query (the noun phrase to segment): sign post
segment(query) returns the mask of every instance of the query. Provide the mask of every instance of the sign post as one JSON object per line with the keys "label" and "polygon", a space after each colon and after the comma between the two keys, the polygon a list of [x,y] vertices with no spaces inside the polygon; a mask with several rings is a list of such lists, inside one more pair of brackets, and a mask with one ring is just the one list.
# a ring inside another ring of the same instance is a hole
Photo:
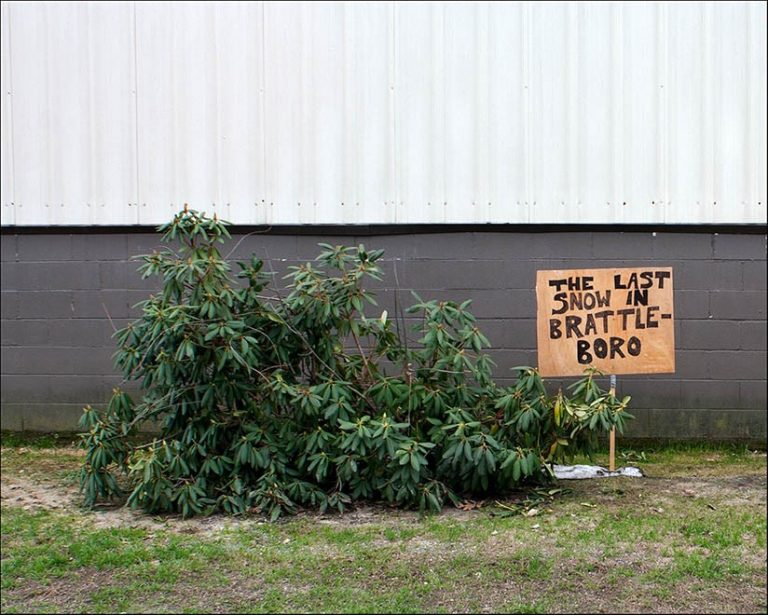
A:
{"label": "sign post", "polygon": [[[581,376],[586,368],[593,367],[611,376],[610,394],[616,396],[616,374],[675,373],[673,290],[673,274],[671,266],[605,269],[538,271],[536,284],[537,302],[537,339],[539,372],[543,376]],[[615,470],[615,430],[611,429],[609,445],[610,469]]]}
{"label": "sign post", "polygon": [[[616,440],[615,427],[612,427],[610,431],[609,440],[609,471],[615,471],[615,448]],[[610,375],[610,386],[609,395],[614,398],[616,394],[616,375]]]}

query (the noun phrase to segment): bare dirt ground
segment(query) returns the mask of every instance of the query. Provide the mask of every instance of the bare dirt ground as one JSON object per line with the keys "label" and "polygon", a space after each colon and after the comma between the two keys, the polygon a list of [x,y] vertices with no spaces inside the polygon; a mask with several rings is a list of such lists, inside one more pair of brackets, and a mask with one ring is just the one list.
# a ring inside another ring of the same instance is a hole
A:
{"label": "bare dirt ground", "polygon": [[[602,501],[607,504],[626,501],[626,486],[630,486],[629,493],[639,498],[650,497],[657,508],[672,504],[678,497],[728,502],[730,506],[765,506],[768,482],[765,474],[726,475],[722,472],[718,475],[696,476],[693,469],[689,476],[647,476],[637,482],[638,489],[632,489],[632,479],[623,479],[623,491],[617,495],[608,488],[611,479],[561,481],[560,485],[574,488],[585,495],[599,494]],[[81,498],[74,480],[63,481],[50,476],[52,471],[76,464],[82,453],[75,449],[67,449],[65,462],[40,463],[36,461],[34,470],[19,468],[1,474],[0,495],[3,504],[22,508],[29,511],[48,510],[82,513]],[[225,527],[264,522],[259,517],[236,518],[219,515],[203,518],[182,519],[177,516],[154,516],[126,508],[120,501],[113,504],[100,504],[92,513],[92,523],[97,527],[165,528],[186,532],[214,532]],[[388,507],[363,504],[342,515],[335,514],[321,515],[311,512],[301,513],[300,516],[309,516],[319,523],[335,526],[352,526],[379,522],[383,519],[405,521],[418,519],[418,514]],[[477,502],[476,508],[471,506],[466,510],[448,507],[440,514],[447,519],[468,520],[476,517],[479,509],[493,502]],[[766,453],[755,453],[756,457],[765,458]],[[704,468],[706,473],[712,472],[712,468]]]}

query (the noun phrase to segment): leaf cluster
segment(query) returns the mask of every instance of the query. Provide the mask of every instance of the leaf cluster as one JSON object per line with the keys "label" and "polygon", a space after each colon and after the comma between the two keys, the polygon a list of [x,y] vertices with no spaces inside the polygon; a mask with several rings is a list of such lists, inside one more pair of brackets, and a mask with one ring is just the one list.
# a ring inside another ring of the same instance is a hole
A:
{"label": "leaf cluster", "polygon": [[[217,511],[238,514],[255,511],[274,519],[303,507],[344,511],[353,501],[365,499],[436,512],[448,501],[502,494],[523,484],[539,485],[552,479],[550,464],[593,449],[598,433],[624,426],[628,398],[619,400],[599,388],[592,370],[566,394],[549,395],[536,369],[519,366],[515,385],[499,387],[492,377],[493,360],[484,352],[490,345],[465,302],[422,300],[407,309],[412,331],[406,331],[405,314],[390,319],[385,311],[371,318],[377,300],[364,286],[365,279],[381,279],[381,250],[323,244],[315,261],[289,269],[287,295],[270,294],[270,277],[257,257],[237,264],[236,274],[218,248],[229,236],[225,222],[186,208],[161,228],[165,249],[140,257],[142,277],[160,276],[163,289],[140,304],[142,316],[117,333],[116,363],[127,381],[138,381],[143,395],[137,402],[122,389],[116,389],[104,413],[87,406],[82,417],[82,444],[87,453],[79,475],[86,505],[125,494],[130,505],[154,513],[208,514]],[[150,442],[137,447],[129,436],[141,426],[152,424],[161,432]]]}

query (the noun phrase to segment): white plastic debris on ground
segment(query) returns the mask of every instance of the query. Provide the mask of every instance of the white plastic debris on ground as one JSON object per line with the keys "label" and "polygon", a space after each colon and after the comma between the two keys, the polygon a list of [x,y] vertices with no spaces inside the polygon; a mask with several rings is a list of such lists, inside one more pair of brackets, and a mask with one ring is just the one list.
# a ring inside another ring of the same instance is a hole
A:
{"label": "white plastic debris on ground", "polygon": [[633,467],[625,467],[612,472],[605,468],[600,466],[582,465],[574,465],[570,466],[560,465],[554,465],[553,470],[557,479],[586,479],[617,476],[638,477],[643,477],[643,473],[639,468]]}

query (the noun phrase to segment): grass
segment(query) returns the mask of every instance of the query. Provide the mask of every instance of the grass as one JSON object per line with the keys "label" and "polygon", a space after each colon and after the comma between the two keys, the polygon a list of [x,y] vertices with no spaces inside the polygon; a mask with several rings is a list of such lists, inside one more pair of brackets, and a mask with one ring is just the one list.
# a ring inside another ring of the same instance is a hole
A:
{"label": "grass", "polygon": [[[371,505],[343,516],[305,514],[271,525],[258,518],[183,520],[175,517],[155,518],[121,509],[86,512],[77,508],[75,476],[81,457],[75,448],[2,440],[2,612],[337,612],[341,613],[492,612],[527,613],[567,612],[766,612],[766,457],[738,447],[692,446],[634,450],[646,460],[631,462],[645,470],[645,479],[618,478],[568,482],[566,491],[536,500],[537,515],[493,515],[493,500],[475,511],[447,510],[431,517]],[[608,463],[603,454],[595,462]]]}

